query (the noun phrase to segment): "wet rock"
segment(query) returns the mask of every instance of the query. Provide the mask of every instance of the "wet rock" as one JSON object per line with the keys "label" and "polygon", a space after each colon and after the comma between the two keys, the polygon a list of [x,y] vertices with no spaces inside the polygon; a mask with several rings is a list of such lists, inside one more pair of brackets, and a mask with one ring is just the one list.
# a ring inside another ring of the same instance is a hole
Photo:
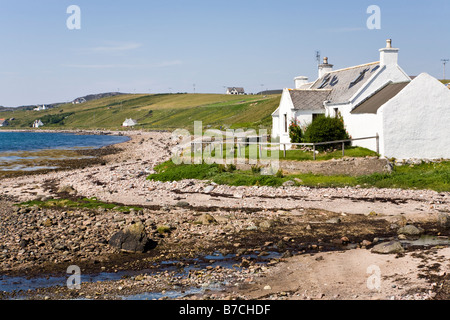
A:
{"label": "wet rock", "polygon": [[178,207],[184,208],[185,207],[189,207],[190,205],[188,202],[184,201],[178,201],[175,206]]}
{"label": "wet rock", "polygon": [[370,246],[372,243],[371,241],[367,240],[363,240],[360,244],[362,245],[360,246],[366,247]]}
{"label": "wet rock", "polygon": [[438,216],[438,222],[439,226],[446,229],[450,229],[450,215],[446,213],[442,213],[441,211]]}
{"label": "wet rock", "polygon": [[113,235],[109,241],[109,246],[116,248],[125,252],[140,253],[144,253],[156,247],[156,242],[148,238],[147,234],[146,234],[144,225],[141,223],[135,223],[120,231]]}
{"label": "wet rock", "polygon": [[389,241],[391,242],[386,242],[378,244],[373,247],[371,251],[372,253],[385,254],[393,254],[405,252],[400,242],[396,241]]}
{"label": "wet rock", "polygon": [[398,234],[402,234],[406,236],[418,236],[422,234],[423,233],[423,229],[420,229],[416,227],[413,225],[406,225],[398,230],[397,232]]}

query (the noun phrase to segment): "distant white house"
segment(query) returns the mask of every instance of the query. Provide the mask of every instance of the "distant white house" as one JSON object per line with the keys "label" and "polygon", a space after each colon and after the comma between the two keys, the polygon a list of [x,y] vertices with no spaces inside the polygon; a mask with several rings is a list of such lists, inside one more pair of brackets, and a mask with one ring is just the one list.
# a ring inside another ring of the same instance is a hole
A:
{"label": "distant white house", "polygon": [[[290,144],[289,125],[294,119],[304,127],[311,123],[315,117],[321,114],[329,116],[342,115],[348,133],[354,138],[372,137],[379,134],[379,151],[382,156],[400,159],[416,158],[429,159],[450,158],[450,91],[440,82],[424,72],[412,80],[398,65],[398,49],[391,46],[391,40],[387,40],[387,47],[380,49],[380,61],[351,67],[334,71],[327,58],[319,67],[319,75],[317,80],[309,83],[307,77],[295,77],[295,89],[284,89],[279,107],[273,114],[272,138],[279,137],[281,143]],[[356,141],[353,144],[377,151],[376,139]]]}
{"label": "distant white house", "polygon": [[40,106],[39,106],[34,109],[34,111],[41,111],[49,109],[44,105]]}
{"label": "distant white house", "polygon": [[44,126],[44,125],[41,120],[35,120],[32,126],[34,128],[38,128],[42,126]]}
{"label": "distant white house", "polygon": [[72,100],[72,104],[81,104],[86,102],[86,99],[84,98],[79,98],[75,99],[73,102]]}
{"label": "distant white house", "polygon": [[0,127],[5,127],[9,124],[7,120],[5,119],[0,119]]}
{"label": "distant white house", "polygon": [[245,95],[245,91],[244,88],[240,87],[228,87],[227,90],[226,94],[233,95]]}
{"label": "distant white house", "polygon": [[137,120],[131,119],[126,119],[123,123],[122,127],[132,127],[137,125],[138,124]]}

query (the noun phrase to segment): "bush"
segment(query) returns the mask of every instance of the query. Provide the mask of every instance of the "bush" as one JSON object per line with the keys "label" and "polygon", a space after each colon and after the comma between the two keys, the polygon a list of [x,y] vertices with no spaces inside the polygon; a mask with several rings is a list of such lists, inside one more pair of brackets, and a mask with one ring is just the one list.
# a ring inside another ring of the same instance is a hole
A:
{"label": "bush", "polygon": [[289,134],[291,142],[292,143],[301,143],[303,134],[302,135],[302,130],[297,120],[292,120],[289,126]]}
{"label": "bush", "polygon": [[[315,143],[331,141],[344,140],[351,139],[351,138],[345,128],[344,123],[342,117],[331,117],[319,116],[306,128],[303,141],[309,143]],[[332,145],[326,145],[319,149],[330,147]],[[347,143],[348,146],[352,143]]]}

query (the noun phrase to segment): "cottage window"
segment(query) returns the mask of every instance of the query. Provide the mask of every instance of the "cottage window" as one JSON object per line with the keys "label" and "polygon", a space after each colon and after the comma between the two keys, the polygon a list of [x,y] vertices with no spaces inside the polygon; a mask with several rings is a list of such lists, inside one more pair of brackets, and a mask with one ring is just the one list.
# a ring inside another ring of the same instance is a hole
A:
{"label": "cottage window", "polygon": [[288,130],[288,125],[287,118],[287,114],[284,114],[284,123],[285,131],[287,134]]}

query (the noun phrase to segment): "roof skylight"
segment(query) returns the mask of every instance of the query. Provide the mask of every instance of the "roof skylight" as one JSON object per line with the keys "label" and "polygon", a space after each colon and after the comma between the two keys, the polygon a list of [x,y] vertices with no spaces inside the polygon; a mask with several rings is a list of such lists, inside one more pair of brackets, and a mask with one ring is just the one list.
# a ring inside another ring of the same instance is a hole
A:
{"label": "roof skylight", "polygon": [[365,75],[368,70],[369,72],[369,68],[366,69],[360,72],[359,76],[353,81],[350,84],[349,88],[353,87],[355,85],[358,83],[362,80],[363,80]]}

